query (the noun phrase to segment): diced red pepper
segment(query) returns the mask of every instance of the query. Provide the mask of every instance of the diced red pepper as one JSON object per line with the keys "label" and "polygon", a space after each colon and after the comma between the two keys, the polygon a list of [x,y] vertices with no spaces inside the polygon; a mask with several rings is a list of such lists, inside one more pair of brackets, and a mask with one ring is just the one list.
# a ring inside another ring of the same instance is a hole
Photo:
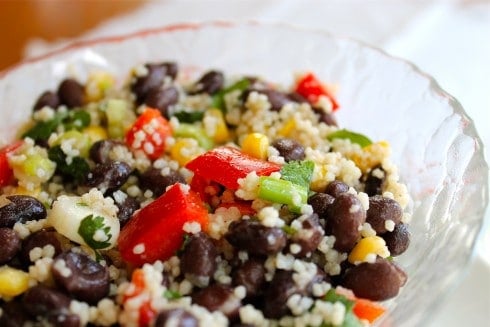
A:
{"label": "diced red pepper", "polygon": [[255,171],[258,176],[267,176],[281,169],[281,165],[255,158],[243,153],[236,148],[224,146],[210,150],[187,163],[186,168],[192,171],[196,174],[204,178],[218,183],[230,189],[235,190],[239,188],[238,179],[246,177],[250,172]]}
{"label": "diced red pepper", "polygon": [[145,327],[149,326],[156,314],[151,305],[149,301],[146,301],[140,306],[139,311],[139,327]]}
{"label": "diced red pepper", "polygon": [[366,299],[356,297],[352,291],[348,289],[341,287],[337,287],[335,292],[344,296],[349,300],[354,301],[353,312],[359,319],[363,319],[368,321],[372,323],[384,314],[387,310],[383,306],[376,302]]}
{"label": "diced red pepper", "polygon": [[191,189],[198,193],[201,199],[206,203],[210,203],[213,195],[217,195],[220,191],[222,187],[217,183],[207,179],[197,174],[194,174],[190,183]]}
{"label": "diced red pepper", "polygon": [[154,160],[160,157],[165,150],[165,144],[166,138],[172,135],[172,130],[169,123],[161,114],[159,110],[147,108],[138,118],[126,135],[125,140],[126,144],[133,150],[142,150],[150,159]]}
{"label": "diced red pepper", "polygon": [[135,269],[132,274],[131,284],[135,286],[129,290],[131,291],[126,291],[123,297],[123,302],[124,302],[128,299],[139,295],[144,290],[145,286],[144,275],[144,271],[141,269]]}
{"label": "diced red pepper", "polygon": [[165,193],[148,205],[136,213],[120,232],[118,243],[119,248],[122,258],[126,261],[139,266],[145,263],[151,263],[157,260],[166,260],[175,254],[177,250],[181,247],[184,237],[183,225],[187,222],[196,222],[200,224],[202,230],[206,230],[208,222],[208,212],[205,207],[198,194],[191,190],[186,186],[180,183],[176,183],[168,189]]}
{"label": "diced red pepper", "polygon": [[23,141],[17,141],[0,149],[0,187],[7,185],[12,181],[13,175],[13,171],[9,165],[7,156],[18,148],[23,144]]}
{"label": "diced red pepper", "polygon": [[384,307],[377,303],[366,299],[356,298],[354,303],[353,312],[358,318],[367,320],[372,323],[384,314],[386,310]]}
{"label": "diced red pepper", "polygon": [[295,92],[306,98],[309,102],[313,104],[317,102],[320,96],[323,95],[327,97],[331,100],[332,104],[332,108],[334,111],[338,109],[339,105],[337,101],[333,95],[321,82],[313,73],[306,73],[302,78],[298,80],[295,90]]}

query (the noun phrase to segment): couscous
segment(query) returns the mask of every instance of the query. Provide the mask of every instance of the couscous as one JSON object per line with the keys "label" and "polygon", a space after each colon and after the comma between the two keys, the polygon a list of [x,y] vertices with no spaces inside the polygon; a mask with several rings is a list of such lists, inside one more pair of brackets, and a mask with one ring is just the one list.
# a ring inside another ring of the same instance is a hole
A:
{"label": "couscous", "polygon": [[181,77],[176,62],[144,63],[134,68],[122,87],[108,72],[94,72],[83,83],[73,78],[64,79],[56,90],[46,90],[33,105],[33,116],[15,141],[0,149],[0,325],[7,326],[269,326],[365,326],[373,322],[386,311],[379,302],[395,297],[408,277],[392,258],[403,253],[409,245],[407,202],[408,194],[390,160],[390,144],[385,141],[374,142],[364,135],[336,126],[335,111],[340,108],[331,90],[312,73],[299,73],[293,86],[275,85],[255,76],[235,77],[211,69],[195,81]]}

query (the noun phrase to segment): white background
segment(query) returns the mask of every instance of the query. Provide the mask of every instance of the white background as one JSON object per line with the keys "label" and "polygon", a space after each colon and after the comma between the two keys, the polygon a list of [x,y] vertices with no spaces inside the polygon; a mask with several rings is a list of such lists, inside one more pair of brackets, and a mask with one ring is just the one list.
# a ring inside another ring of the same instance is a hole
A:
{"label": "white background", "polygon": [[[269,22],[285,22],[304,27],[325,30],[337,35],[350,36],[383,49],[393,55],[412,61],[424,71],[435,77],[442,87],[460,101],[467,112],[473,119],[484,144],[487,161],[490,153],[490,0],[430,1],[375,0],[319,1],[307,0],[287,1],[243,0],[228,1],[206,0],[201,1],[179,0],[149,2],[139,9],[129,14],[109,21],[84,35],[84,39],[130,32],[180,22],[195,22],[211,20],[255,20]],[[490,323],[490,217],[487,209],[486,223],[479,238],[472,263],[468,268],[465,278],[449,294],[431,322],[427,322],[425,326],[484,326]],[[46,43],[42,40],[32,40],[26,49],[26,56],[37,55],[61,46],[72,40],[61,40],[55,44]]]}

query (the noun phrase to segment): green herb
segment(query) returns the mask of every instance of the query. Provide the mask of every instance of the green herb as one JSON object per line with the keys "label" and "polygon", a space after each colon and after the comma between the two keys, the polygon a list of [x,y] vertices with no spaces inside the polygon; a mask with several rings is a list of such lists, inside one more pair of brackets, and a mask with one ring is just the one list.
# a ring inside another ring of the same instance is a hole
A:
{"label": "green herb", "polygon": [[99,216],[88,215],[82,220],[78,229],[78,233],[83,239],[87,245],[94,249],[101,249],[109,247],[112,243],[105,241],[98,241],[94,240],[95,233],[100,230],[107,236],[107,240],[110,240],[112,238],[112,234],[110,232],[110,227],[105,225],[103,217]]}
{"label": "green herb", "polygon": [[82,182],[86,177],[90,171],[90,168],[86,160],[79,156],[73,157],[71,163],[67,163],[65,154],[59,145],[53,147],[48,150],[48,158],[56,163],[56,171],[62,175],[69,178],[73,179],[77,183]]}
{"label": "green herb", "polygon": [[314,167],[314,163],[311,161],[291,161],[283,165],[281,169],[281,178],[285,180],[289,181],[297,185],[299,185],[309,189],[310,182],[313,174]]}
{"label": "green herb", "polygon": [[76,130],[80,130],[86,127],[90,124],[91,118],[89,113],[83,110],[73,110],[68,112],[57,112],[52,119],[45,121],[40,121],[30,129],[23,134],[22,137],[28,137],[36,141],[46,141],[50,136],[53,132],[55,132],[59,125],[63,125],[65,131],[76,129]]}
{"label": "green herb", "polygon": [[327,138],[328,140],[339,139],[348,139],[353,143],[359,144],[362,148],[363,148],[373,143],[372,142],[368,137],[365,136],[365,135],[353,132],[346,129],[342,129],[328,135]]}
{"label": "green herb", "polygon": [[22,138],[28,137],[36,141],[47,141],[50,136],[53,132],[55,132],[65,115],[56,114],[53,119],[45,121],[40,121],[30,129],[23,134]]}
{"label": "green herb", "polygon": [[229,93],[234,91],[238,91],[242,92],[244,91],[249,87],[250,83],[249,79],[244,79],[240,80],[228,87],[216,93],[212,98],[212,106],[219,109],[224,112],[226,111],[225,101],[224,100],[224,96]]}
{"label": "green herb", "polygon": [[181,123],[193,123],[197,121],[202,121],[204,115],[204,111],[180,111],[174,113],[173,116],[177,118]]}
{"label": "green herb", "polygon": [[[353,312],[354,301],[348,299],[343,295],[337,294],[334,289],[330,289],[327,293],[324,298],[325,301],[333,303],[337,302],[341,302],[345,307],[346,311],[342,325],[335,327],[361,327],[363,326],[359,320]],[[322,327],[334,327],[333,325],[329,324],[322,324]]]}
{"label": "green herb", "polygon": [[77,206],[85,207],[89,207],[87,206],[89,205],[83,202],[79,202],[78,201]]}
{"label": "green herb", "polygon": [[86,127],[90,124],[91,120],[90,114],[87,112],[83,110],[78,110],[74,111],[70,111],[67,117],[63,120],[63,124],[65,128],[65,130],[71,130],[73,129],[80,130]]}
{"label": "green herb", "polygon": [[163,295],[166,299],[171,300],[173,300],[181,298],[182,296],[179,292],[170,290],[166,289],[168,290],[165,290]]}

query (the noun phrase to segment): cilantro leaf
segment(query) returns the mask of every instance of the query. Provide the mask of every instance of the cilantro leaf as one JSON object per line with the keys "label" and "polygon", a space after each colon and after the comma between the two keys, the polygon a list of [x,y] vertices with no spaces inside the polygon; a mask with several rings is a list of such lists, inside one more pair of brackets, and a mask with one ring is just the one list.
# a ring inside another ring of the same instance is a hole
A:
{"label": "cilantro leaf", "polygon": [[89,125],[91,121],[91,117],[89,113],[83,110],[76,110],[74,111],[70,111],[67,117],[64,119],[63,124],[65,128],[66,131],[76,129],[76,130],[80,130]]}
{"label": "cilantro leaf", "polygon": [[110,227],[105,225],[103,217],[99,216],[88,215],[82,220],[78,229],[78,234],[82,237],[86,244],[90,246],[93,249],[101,249],[109,247],[112,243],[105,241],[100,241],[94,240],[94,236],[96,235],[97,231],[101,230],[107,236],[107,240],[110,240],[112,238],[112,234],[110,232]]}
{"label": "cilantro leaf", "polygon": [[204,113],[203,111],[188,111],[182,110],[184,111],[179,111],[174,113],[173,116],[177,118],[181,123],[193,123],[197,121],[201,121],[203,119]]}
{"label": "cilantro leaf", "polygon": [[45,141],[49,138],[52,133],[56,131],[57,127],[61,124],[62,120],[66,117],[66,113],[57,113],[52,119],[45,121],[39,121],[31,128],[22,135],[22,138],[28,137],[36,141]]}
{"label": "cilantro leaf", "polygon": [[309,189],[310,182],[313,174],[314,164],[312,161],[291,161],[285,164],[284,164],[280,171],[282,179],[289,181],[293,183],[304,187],[307,189]]}
{"label": "cilantro leaf", "polygon": [[76,129],[76,130],[80,130],[89,125],[91,121],[91,118],[89,113],[83,110],[73,110],[68,112],[57,112],[52,119],[45,121],[41,121],[37,122],[34,126],[25,132],[22,136],[23,138],[28,137],[36,141],[47,141],[51,134],[57,130],[58,126],[63,125],[65,131]]}
{"label": "cilantro leaf", "polygon": [[348,139],[353,143],[359,144],[359,145],[363,148],[373,143],[372,142],[367,136],[366,136],[362,134],[350,131],[346,129],[341,129],[328,135],[327,138],[328,140],[339,139]]}
{"label": "cilantro leaf", "polygon": [[79,156],[73,157],[71,163],[66,163],[66,156],[60,146],[54,146],[48,150],[48,158],[56,163],[56,171],[62,175],[69,178],[73,179],[77,183],[83,182],[90,170],[90,168],[86,160]]}
{"label": "cilantro leaf", "polygon": [[212,106],[221,110],[224,112],[226,111],[225,100],[224,102],[224,97],[226,94],[237,90],[242,92],[246,90],[249,86],[250,84],[250,80],[246,78],[240,80],[228,87],[216,93],[212,98]]}
{"label": "cilantro leaf", "polygon": [[165,290],[163,295],[166,299],[171,300],[173,300],[181,298],[182,296],[179,292],[170,290],[166,289],[168,290]]}

